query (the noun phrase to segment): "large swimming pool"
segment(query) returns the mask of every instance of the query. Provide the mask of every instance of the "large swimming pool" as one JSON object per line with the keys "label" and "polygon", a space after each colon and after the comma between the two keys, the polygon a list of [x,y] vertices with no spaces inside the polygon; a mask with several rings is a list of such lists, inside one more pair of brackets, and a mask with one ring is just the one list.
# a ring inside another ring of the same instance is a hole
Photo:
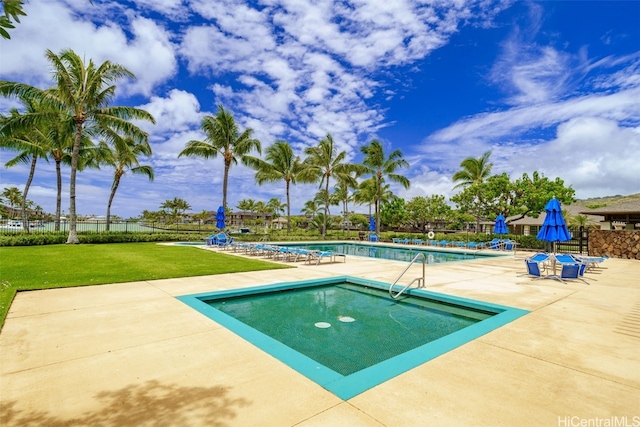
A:
{"label": "large swimming pool", "polygon": [[263,350],[343,399],[348,399],[370,388],[413,368],[520,317],[528,312],[519,309],[439,294],[419,289],[411,289],[397,301],[390,298],[388,292],[389,284],[346,276],[183,296],[179,299]]}
{"label": "large swimming pool", "polygon": [[314,250],[330,251],[350,255],[410,262],[418,252],[424,253],[428,264],[432,264],[452,262],[476,259],[480,257],[505,256],[501,253],[489,253],[473,251],[458,251],[432,250],[417,246],[404,248],[395,246],[389,246],[378,244],[369,244],[336,242],[334,243],[327,243],[285,244],[289,247],[299,247]]}

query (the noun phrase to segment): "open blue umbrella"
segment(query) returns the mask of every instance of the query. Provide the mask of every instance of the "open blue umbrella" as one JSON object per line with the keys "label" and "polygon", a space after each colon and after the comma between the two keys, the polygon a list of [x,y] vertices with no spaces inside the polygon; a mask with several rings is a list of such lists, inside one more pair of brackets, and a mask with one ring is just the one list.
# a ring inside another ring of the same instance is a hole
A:
{"label": "open blue umbrella", "polygon": [[494,233],[497,234],[506,234],[508,233],[508,229],[506,225],[505,218],[502,214],[499,214],[496,218],[494,226]]}
{"label": "open blue umbrella", "polygon": [[540,230],[537,235],[537,239],[553,243],[570,240],[571,236],[567,228],[566,223],[563,217],[560,202],[554,197],[545,205],[546,216]]}
{"label": "open blue umbrella", "polygon": [[225,228],[225,218],[226,220],[225,210],[223,206],[220,206],[217,211],[216,216],[216,227],[222,230],[223,229]]}

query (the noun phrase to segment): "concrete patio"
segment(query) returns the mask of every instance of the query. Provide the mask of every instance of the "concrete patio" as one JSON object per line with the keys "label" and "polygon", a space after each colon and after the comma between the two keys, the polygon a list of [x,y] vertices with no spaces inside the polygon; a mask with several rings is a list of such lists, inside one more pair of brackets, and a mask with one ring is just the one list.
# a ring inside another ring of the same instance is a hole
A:
{"label": "concrete patio", "polygon": [[518,259],[510,256],[427,266],[428,290],[520,308],[532,313],[350,399],[346,402],[173,297],[178,295],[347,274],[391,283],[406,263],[348,256],[347,262],[309,266],[298,263],[292,269],[27,292],[17,294],[0,335],[0,424],[4,426],[123,426],[127,425],[200,426],[438,426],[461,425],[573,426],[596,420],[625,422],[627,426],[640,424],[640,261],[609,259],[600,272],[587,274],[590,285],[531,279],[519,275],[525,271],[522,253]]}

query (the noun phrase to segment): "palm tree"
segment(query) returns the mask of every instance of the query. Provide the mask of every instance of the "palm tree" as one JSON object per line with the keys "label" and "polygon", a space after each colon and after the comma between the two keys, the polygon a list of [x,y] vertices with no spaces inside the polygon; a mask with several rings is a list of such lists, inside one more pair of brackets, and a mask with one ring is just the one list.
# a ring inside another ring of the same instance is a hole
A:
{"label": "palm tree", "polygon": [[105,60],[99,67],[95,65],[91,59],[86,65],[79,56],[71,50],[64,50],[58,55],[47,49],[46,56],[53,68],[53,78],[56,85],[50,90],[44,91],[29,85],[14,82],[0,81],[0,95],[36,100],[46,103],[59,113],[47,112],[43,114],[36,114],[12,124],[24,128],[26,126],[62,118],[65,123],[74,125],[74,139],[72,153],[69,192],[70,196],[69,215],[70,219],[67,243],[74,244],[79,243],[76,230],[76,180],[82,140],[86,127],[92,127],[97,131],[107,128],[138,138],[143,138],[147,134],[129,120],[147,120],[155,124],[153,116],[144,110],[126,106],[109,106],[115,95],[116,87],[114,83],[124,77],[134,78],[134,74],[122,66]]}
{"label": "palm tree", "polygon": [[133,174],[137,174],[147,176],[151,182],[154,178],[153,168],[148,165],[140,165],[138,156],[150,156],[152,151],[147,138],[142,141],[136,141],[130,137],[124,137],[117,133],[105,130],[109,137],[110,145],[102,141],[99,148],[100,154],[100,163],[113,167],[114,173],[110,196],[108,202],[106,217],[106,231],[110,230],[110,214],[111,206],[122,177],[129,171]]}
{"label": "palm tree", "polygon": [[[18,155],[12,159],[5,163],[5,167],[10,167],[20,164],[30,164],[30,170],[22,196],[21,206],[23,229],[29,232],[27,220],[27,200],[28,192],[34,176],[37,162],[40,157],[47,160],[48,142],[47,132],[46,128],[40,127],[33,127],[25,131],[20,131],[13,128],[14,132],[10,132],[10,128],[6,129],[1,125],[10,119],[1,115],[0,122],[0,147],[7,148],[19,151]],[[39,104],[34,101],[22,99],[21,102],[27,114],[31,114],[36,112]],[[10,117],[15,118],[20,115],[18,109],[12,109]]]}
{"label": "palm tree", "polygon": [[380,233],[380,204],[382,200],[385,178],[400,184],[407,190],[410,186],[410,182],[405,176],[395,173],[397,169],[409,167],[408,162],[402,158],[402,154],[400,150],[395,150],[386,157],[381,143],[374,139],[370,144],[361,148],[361,151],[365,156],[363,164],[367,173],[372,175],[373,184],[375,188],[374,204],[375,208],[376,231]]}
{"label": "palm tree", "polygon": [[266,203],[266,207],[271,214],[272,214],[274,219],[278,218],[281,214],[282,212],[283,214],[288,205],[281,202],[279,198],[275,197],[273,197]]}
{"label": "palm tree", "polygon": [[304,206],[301,210],[301,213],[312,218],[316,217],[319,212],[320,212],[320,208],[317,202],[314,198],[313,200],[306,201]]}
{"label": "palm tree", "polygon": [[299,156],[295,156],[289,143],[285,141],[276,141],[274,144],[267,148],[265,160],[249,156],[245,158],[245,163],[256,170],[255,180],[258,185],[280,181],[284,181],[286,194],[287,220],[287,233],[290,233],[290,185],[299,182],[310,182],[304,175],[304,166]]}
{"label": "palm tree", "polygon": [[217,113],[215,117],[209,115],[202,118],[201,127],[207,137],[202,141],[192,140],[188,142],[178,157],[183,156],[209,158],[217,158],[219,153],[223,158],[224,164],[223,189],[223,206],[227,209],[227,190],[229,170],[232,164],[237,164],[239,157],[244,165],[247,154],[254,150],[261,154],[261,144],[259,140],[251,138],[253,130],[248,128],[240,132],[232,114],[219,105]]}
{"label": "palm tree", "polygon": [[475,184],[480,184],[490,175],[493,163],[489,163],[489,158],[491,154],[491,151],[487,151],[480,158],[468,157],[463,160],[460,165],[462,169],[454,173],[452,180],[455,182],[460,182],[453,188],[466,187]]}
{"label": "palm tree", "polygon": [[305,153],[308,157],[304,161],[304,171],[301,178],[308,182],[319,182],[320,188],[324,185],[325,202],[324,209],[322,233],[323,239],[326,235],[327,221],[330,201],[329,194],[330,181],[332,176],[338,179],[349,181],[352,185],[356,185],[355,180],[349,175],[353,172],[360,172],[360,166],[344,162],[347,154],[344,150],[338,153],[331,135],[327,134],[325,138],[321,140],[318,146],[305,148]]}
{"label": "palm tree", "polygon": [[255,200],[251,199],[242,199],[244,200],[240,200],[236,206],[239,210],[243,211],[254,212],[256,204]]}
{"label": "palm tree", "polygon": [[10,208],[12,212],[12,218],[16,213],[16,207],[21,203],[22,197],[22,192],[16,187],[9,187],[4,189],[1,195],[9,204]]}
{"label": "palm tree", "polygon": [[190,209],[190,205],[183,199],[176,197],[173,199],[169,199],[162,203],[160,207],[162,209],[168,209],[170,212],[170,216],[172,217],[173,223],[178,223],[178,217],[184,212],[189,209]]}

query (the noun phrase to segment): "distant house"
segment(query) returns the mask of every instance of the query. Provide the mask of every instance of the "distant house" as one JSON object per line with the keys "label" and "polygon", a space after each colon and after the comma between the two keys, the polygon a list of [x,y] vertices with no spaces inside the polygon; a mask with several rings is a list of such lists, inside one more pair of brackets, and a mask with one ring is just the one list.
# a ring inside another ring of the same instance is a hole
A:
{"label": "distant house", "polygon": [[589,215],[598,215],[605,218],[599,221],[601,230],[635,230],[640,229],[640,201],[634,201],[628,202],[617,203],[611,206],[607,206],[594,209],[585,210],[581,213]]}
{"label": "distant house", "polygon": [[261,225],[261,226],[270,225],[272,221],[272,213],[260,213],[244,211],[239,211],[237,212],[233,212],[227,217],[225,222],[227,227],[236,228],[248,227],[252,226]]}

